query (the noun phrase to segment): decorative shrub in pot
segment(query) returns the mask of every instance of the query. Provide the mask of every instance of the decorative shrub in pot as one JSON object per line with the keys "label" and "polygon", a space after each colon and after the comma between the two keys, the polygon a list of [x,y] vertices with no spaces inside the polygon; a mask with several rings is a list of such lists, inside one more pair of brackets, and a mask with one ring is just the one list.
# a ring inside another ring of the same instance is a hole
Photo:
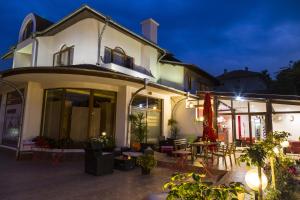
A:
{"label": "decorative shrub in pot", "polygon": [[141,167],[141,171],[142,175],[146,175],[150,174],[151,171],[155,166],[156,168],[157,162],[154,157],[154,155],[150,154],[145,154],[143,155],[138,157],[137,160],[137,165],[138,165]]}

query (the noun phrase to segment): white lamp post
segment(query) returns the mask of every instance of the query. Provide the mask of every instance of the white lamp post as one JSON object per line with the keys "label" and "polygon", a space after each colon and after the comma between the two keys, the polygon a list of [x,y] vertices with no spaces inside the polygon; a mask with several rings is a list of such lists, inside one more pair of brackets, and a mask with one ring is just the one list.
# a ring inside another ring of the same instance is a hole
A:
{"label": "white lamp post", "polygon": [[268,181],[268,180],[265,174],[262,171],[261,177],[262,181],[261,184],[259,178],[258,174],[258,170],[257,169],[254,169],[250,170],[246,173],[245,178],[246,183],[249,187],[251,189],[255,192],[255,199],[257,199],[257,193],[259,189],[260,183],[262,186],[262,190],[263,190],[267,187]]}

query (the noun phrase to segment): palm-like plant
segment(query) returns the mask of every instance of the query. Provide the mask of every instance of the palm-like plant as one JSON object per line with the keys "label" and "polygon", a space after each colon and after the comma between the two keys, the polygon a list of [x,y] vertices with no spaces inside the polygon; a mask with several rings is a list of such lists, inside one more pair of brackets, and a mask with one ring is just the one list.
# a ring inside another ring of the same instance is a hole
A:
{"label": "palm-like plant", "polygon": [[148,131],[147,129],[146,118],[144,114],[145,113],[140,112],[136,114],[133,114],[129,115],[129,119],[131,123],[131,133],[134,135],[137,142],[142,143],[144,142]]}

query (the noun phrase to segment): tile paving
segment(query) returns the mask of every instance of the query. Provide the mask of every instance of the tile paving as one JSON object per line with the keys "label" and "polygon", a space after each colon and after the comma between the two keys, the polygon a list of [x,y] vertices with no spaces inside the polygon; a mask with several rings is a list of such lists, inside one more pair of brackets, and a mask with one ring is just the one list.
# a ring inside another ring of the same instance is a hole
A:
{"label": "tile paving", "polygon": [[[168,181],[173,172],[168,169],[159,167],[155,168],[152,174],[148,176],[141,176],[139,167],[127,172],[115,170],[113,174],[99,177],[89,175],[84,173],[83,165],[83,161],[66,161],[54,167],[49,161],[30,161],[32,160],[18,161],[13,160],[15,155],[0,149],[0,200],[7,200],[77,200],[81,199],[96,200],[143,200],[150,194],[157,193],[161,193],[163,184]],[[228,183],[232,181],[237,181],[244,182],[245,168],[234,166],[218,183]],[[222,161],[219,167],[222,168]]]}

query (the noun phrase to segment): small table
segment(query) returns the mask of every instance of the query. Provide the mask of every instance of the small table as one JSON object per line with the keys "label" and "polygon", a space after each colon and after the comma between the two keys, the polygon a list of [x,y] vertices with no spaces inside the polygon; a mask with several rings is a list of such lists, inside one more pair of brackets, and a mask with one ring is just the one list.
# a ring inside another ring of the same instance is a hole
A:
{"label": "small table", "polygon": [[124,156],[119,156],[114,158],[114,168],[120,170],[127,171],[135,168],[135,163],[134,159],[129,158]]}
{"label": "small table", "polygon": [[204,152],[204,158],[207,159],[208,147],[215,146],[218,144],[215,142],[207,142],[199,141],[201,142],[197,142],[191,143],[192,159],[192,163],[194,160],[194,158],[196,154],[196,148],[194,147],[199,147],[201,148],[201,152]]}
{"label": "small table", "polygon": [[167,153],[168,155],[172,155],[173,147],[174,146],[161,146],[161,152],[163,153]]}

